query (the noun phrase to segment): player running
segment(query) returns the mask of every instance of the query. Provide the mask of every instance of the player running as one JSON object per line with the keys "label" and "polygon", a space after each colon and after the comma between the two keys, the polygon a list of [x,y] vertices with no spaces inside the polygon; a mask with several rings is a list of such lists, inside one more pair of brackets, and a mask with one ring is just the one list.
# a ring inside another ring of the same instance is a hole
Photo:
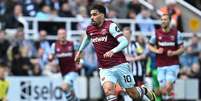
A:
{"label": "player running", "polygon": [[136,101],[140,101],[143,99],[148,99],[153,101],[155,100],[154,93],[146,88],[144,87],[134,87],[135,82],[134,81],[133,75],[130,67],[126,60],[124,55],[122,51],[126,46],[127,48],[128,42],[126,38],[125,38],[119,28],[116,24],[109,20],[105,20],[106,12],[106,10],[104,6],[97,4],[92,7],[90,11],[92,24],[87,27],[86,34],[87,34],[82,43],[77,54],[76,53],[75,60],[77,62],[79,62],[83,49],[88,45],[91,40],[93,44],[98,58],[100,69],[99,73],[102,87],[103,87],[106,98],[109,101],[117,101],[117,98],[115,94],[115,83],[119,83],[122,88],[125,88],[126,92]]}
{"label": "player running", "polygon": [[160,86],[160,90],[161,94],[166,95],[168,91],[168,94],[170,94],[173,89],[173,84],[174,84],[176,79],[179,72],[179,55],[183,53],[184,52],[184,48],[182,38],[180,32],[179,34],[176,28],[170,28],[170,18],[168,15],[164,14],[161,18],[161,28],[157,30],[156,31],[155,35],[152,36],[149,42],[148,48],[153,52],[156,53],[156,64],[158,68],[158,78],[157,76]]}
{"label": "player running", "polygon": [[62,90],[65,92],[67,101],[79,101],[77,97],[75,95],[73,88],[73,84],[76,79],[78,76],[78,74],[76,72],[76,64],[74,60],[75,54],[75,52],[73,42],[67,40],[66,37],[66,33],[65,29],[59,29],[57,33],[57,38],[58,38],[54,44],[53,42],[51,49],[52,47],[52,56],[50,56],[51,58],[56,57],[58,60],[59,65],[62,76],[64,80],[64,82],[61,86]]}

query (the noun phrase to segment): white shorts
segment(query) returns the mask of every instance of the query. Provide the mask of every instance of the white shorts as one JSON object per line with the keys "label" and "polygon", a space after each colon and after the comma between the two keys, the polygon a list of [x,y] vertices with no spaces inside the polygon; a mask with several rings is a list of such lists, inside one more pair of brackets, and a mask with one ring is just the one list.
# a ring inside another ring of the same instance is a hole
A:
{"label": "white shorts", "polygon": [[123,63],[121,64],[120,64],[116,66],[110,67],[112,68],[104,69],[100,68],[99,75],[100,73],[100,80],[102,85],[105,83],[103,82],[109,81],[115,84],[118,83],[119,83],[121,87],[126,88],[130,88],[134,87],[135,82],[133,76],[130,65],[127,63]]}
{"label": "white shorts", "polygon": [[178,73],[179,73],[179,65],[170,65],[172,66],[168,66],[158,67],[157,71],[158,69],[158,75],[157,76],[160,86],[161,87],[165,87],[166,83],[169,82],[174,83],[176,81]]}
{"label": "white shorts", "polygon": [[66,83],[71,86],[73,86],[73,85],[75,81],[79,75],[75,72],[70,72],[66,74],[66,76],[65,74],[63,78],[65,83]]}

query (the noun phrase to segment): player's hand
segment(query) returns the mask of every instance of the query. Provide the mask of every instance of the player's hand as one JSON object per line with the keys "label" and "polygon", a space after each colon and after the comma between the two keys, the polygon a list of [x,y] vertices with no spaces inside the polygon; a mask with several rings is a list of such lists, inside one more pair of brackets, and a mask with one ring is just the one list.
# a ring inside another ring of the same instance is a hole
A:
{"label": "player's hand", "polygon": [[49,54],[48,57],[48,61],[51,62],[54,60],[54,55],[53,54]]}
{"label": "player's hand", "polygon": [[164,50],[163,48],[159,48],[157,51],[158,54],[162,54]]}
{"label": "player's hand", "polygon": [[125,57],[127,61],[131,61],[131,57],[129,56],[125,56]]}
{"label": "player's hand", "polygon": [[63,91],[67,91],[69,89],[68,85],[64,82],[61,84],[61,88]]}
{"label": "player's hand", "polygon": [[168,50],[167,52],[167,56],[174,56],[174,51]]}
{"label": "player's hand", "polygon": [[130,62],[132,61],[133,62],[136,60],[131,56],[126,56],[126,60]]}
{"label": "player's hand", "polygon": [[193,53],[193,48],[192,47],[188,47],[186,50],[186,52],[190,54]]}
{"label": "player's hand", "polygon": [[80,70],[83,66],[81,63],[76,63],[76,70]]}
{"label": "player's hand", "polygon": [[78,51],[75,56],[75,57],[74,61],[79,64],[80,62],[81,57],[81,53],[82,52]]}
{"label": "player's hand", "polygon": [[114,54],[114,52],[110,50],[111,51],[106,52],[103,56],[105,58],[111,58]]}

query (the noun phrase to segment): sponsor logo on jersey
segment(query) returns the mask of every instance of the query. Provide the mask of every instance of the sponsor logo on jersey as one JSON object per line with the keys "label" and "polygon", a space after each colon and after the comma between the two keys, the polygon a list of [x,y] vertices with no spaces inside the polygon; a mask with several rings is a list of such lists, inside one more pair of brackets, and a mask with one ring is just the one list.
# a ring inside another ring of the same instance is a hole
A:
{"label": "sponsor logo on jersey", "polygon": [[65,57],[71,57],[73,55],[72,52],[67,52],[69,53],[58,53],[57,52],[56,57],[60,58]]}
{"label": "sponsor logo on jersey", "polygon": [[107,36],[102,36],[104,37],[96,37],[92,39],[92,42],[96,43],[97,42],[107,42]]}
{"label": "sponsor logo on jersey", "polygon": [[161,46],[175,46],[175,42],[159,42],[157,43]]}

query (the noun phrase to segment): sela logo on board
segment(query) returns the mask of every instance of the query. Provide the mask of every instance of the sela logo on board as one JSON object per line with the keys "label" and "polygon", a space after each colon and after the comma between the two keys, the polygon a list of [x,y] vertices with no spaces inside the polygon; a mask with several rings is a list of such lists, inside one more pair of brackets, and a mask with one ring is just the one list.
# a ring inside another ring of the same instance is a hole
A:
{"label": "sela logo on board", "polygon": [[21,82],[20,83],[21,91],[20,98],[24,100],[26,99],[30,99],[32,89],[31,91],[31,81],[23,81]]}
{"label": "sela logo on board", "polygon": [[39,101],[43,101],[58,100],[62,100],[63,98],[63,93],[60,87],[58,86],[54,86],[52,82],[47,83],[42,85],[40,84],[33,84],[33,82],[29,81],[22,81],[20,82],[21,90],[20,97],[21,101],[32,101],[30,100]]}

